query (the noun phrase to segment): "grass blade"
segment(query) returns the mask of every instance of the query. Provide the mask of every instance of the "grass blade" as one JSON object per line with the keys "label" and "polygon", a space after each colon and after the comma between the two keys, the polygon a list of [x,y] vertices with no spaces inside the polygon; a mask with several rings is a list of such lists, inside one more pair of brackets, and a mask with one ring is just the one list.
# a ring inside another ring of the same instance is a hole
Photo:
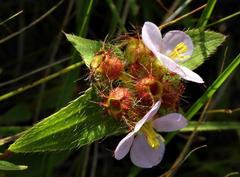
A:
{"label": "grass blade", "polygon": [[224,82],[236,68],[240,63],[240,53],[231,63],[224,71],[224,72],[219,75],[219,76],[207,90],[192,106],[188,111],[186,114],[187,119],[189,119],[190,120],[200,109],[209,98],[212,97],[212,96]]}
{"label": "grass blade", "polygon": [[181,132],[186,132],[193,131],[195,128],[198,124],[197,131],[215,131],[232,130],[240,130],[240,123],[238,122],[220,122],[203,122],[199,124],[199,122],[195,121],[191,121],[188,126],[182,129],[181,128]]}
{"label": "grass blade", "polygon": [[212,13],[214,8],[217,1],[218,0],[208,0],[207,6],[204,10],[200,18],[199,22],[197,26],[203,28],[205,28]]}
{"label": "grass blade", "polygon": [[[213,95],[223,83],[230,75],[236,68],[240,63],[240,53],[230,64],[224,71],[224,72],[219,75],[219,76],[207,90],[192,106],[185,115],[185,117],[189,120],[201,109],[204,104],[209,98],[213,96]],[[172,132],[174,133],[169,133],[166,138],[166,143],[168,143],[176,134],[176,132]]]}
{"label": "grass blade", "polygon": [[123,23],[122,22],[121,18],[115,5],[112,0],[107,0],[107,2],[114,16],[120,27],[122,32],[126,32],[127,30],[125,28]]}
{"label": "grass blade", "polygon": [[10,20],[21,14],[23,11],[24,10],[22,10],[18,12],[6,19],[1,22],[0,21],[0,26],[1,26]]}

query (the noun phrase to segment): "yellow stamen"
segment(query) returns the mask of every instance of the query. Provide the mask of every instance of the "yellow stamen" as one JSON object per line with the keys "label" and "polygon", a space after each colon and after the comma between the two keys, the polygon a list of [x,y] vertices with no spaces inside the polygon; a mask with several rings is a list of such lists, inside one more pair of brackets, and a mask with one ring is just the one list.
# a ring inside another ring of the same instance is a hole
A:
{"label": "yellow stamen", "polygon": [[160,138],[163,142],[165,140],[157,133],[156,132],[153,128],[151,124],[152,123],[145,123],[141,129],[142,132],[146,135],[147,141],[151,148],[156,149],[160,146]]}
{"label": "yellow stamen", "polygon": [[173,49],[169,55],[170,58],[173,59],[177,59],[184,60],[190,58],[190,56],[188,55],[181,55],[186,52],[187,52],[188,48],[186,44],[182,42],[178,43],[180,44],[176,44],[178,45]]}

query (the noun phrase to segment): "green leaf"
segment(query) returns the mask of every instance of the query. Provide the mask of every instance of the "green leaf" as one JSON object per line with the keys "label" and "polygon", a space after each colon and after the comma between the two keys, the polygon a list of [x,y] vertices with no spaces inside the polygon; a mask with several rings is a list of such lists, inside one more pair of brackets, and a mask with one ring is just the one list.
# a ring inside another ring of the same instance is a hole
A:
{"label": "green leaf", "polygon": [[222,34],[211,31],[202,31],[199,29],[195,29],[187,31],[186,32],[192,39],[194,46],[194,50],[191,59],[186,61],[180,64],[192,70],[196,69],[198,67],[203,64],[203,63],[210,55],[216,51],[217,47],[221,45],[224,41],[225,40],[225,36]]}
{"label": "green leaf", "polygon": [[180,130],[182,132],[194,131],[194,130],[197,125],[197,131],[215,131],[232,130],[240,130],[240,123],[238,122],[207,122],[203,122],[199,124],[199,122],[195,121],[190,121],[188,126]]}
{"label": "green leaf", "polygon": [[28,166],[22,165],[16,165],[12,163],[6,161],[2,161],[1,159],[0,164],[0,170],[11,171],[20,170],[24,170],[28,168]]}
{"label": "green leaf", "polygon": [[86,65],[89,67],[92,60],[92,59],[98,50],[99,51],[102,46],[102,43],[100,41],[96,41],[87,39],[74,35],[69,34],[65,34],[68,40],[69,41],[70,41],[75,48],[80,54]]}
{"label": "green leaf", "polygon": [[38,123],[31,128],[21,137],[13,144],[9,148],[10,151],[17,152],[35,152],[54,151],[76,149],[81,147],[92,142],[111,135],[120,133],[123,129],[121,126],[121,124],[112,118],[108,117],[106,113],[96,103],[96,96],[95,92],[91,88],[85,92],[86,93],[70,103],[69,105],[52,115]]}

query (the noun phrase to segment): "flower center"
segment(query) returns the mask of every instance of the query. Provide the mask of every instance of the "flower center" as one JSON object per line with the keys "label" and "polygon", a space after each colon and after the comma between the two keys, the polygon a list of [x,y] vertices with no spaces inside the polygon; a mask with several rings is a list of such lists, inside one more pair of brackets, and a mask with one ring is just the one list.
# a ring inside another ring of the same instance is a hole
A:
{"label": "flower center", "polygon": [[152,123],[147,122],[149,123],[145,123],[141,129],[142,132],[146,135],[147,141],[147,142],[151,148],[156,149],[160,146],[160,138],[163,142],[164,140],[153,128],[151,124]]}
{"label": "flower center", "polygon": [[175,60],[179,59],[180,60],[184,60],[190,58],[190,56],[188,55],[183,55],[186,51],[187,53],[188,48],[186,44],[182,42],[178,43],[180,44],[177,44],[175,48],[170,52],[169,56],[170,58]]}

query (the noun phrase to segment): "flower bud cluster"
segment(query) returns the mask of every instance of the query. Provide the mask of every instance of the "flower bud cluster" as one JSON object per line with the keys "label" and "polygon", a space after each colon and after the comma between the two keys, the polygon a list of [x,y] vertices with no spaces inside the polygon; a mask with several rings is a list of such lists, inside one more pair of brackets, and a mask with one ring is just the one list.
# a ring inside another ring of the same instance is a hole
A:
{"label": "flower bud cluster", "polygon": [[144,44],[139,36],[131,37],[129,36],[120,41],[120,48],[118,48],[116,53],[116,46],[111,46],[106,49],[101,49],[94,57],[91,63],[90,67],[93,84],[99,91],[101,98],[101,105],[106,111],[109,114],[113,117],[121,121],[130,122],[130,126],[140,119],[158,100],[161,100],[162,104],[161,108],[172,111],[177,111],[180,98],[184,90],[184,86],[179,76],[163,67],[159,60],[157,60],[153,54]]}

